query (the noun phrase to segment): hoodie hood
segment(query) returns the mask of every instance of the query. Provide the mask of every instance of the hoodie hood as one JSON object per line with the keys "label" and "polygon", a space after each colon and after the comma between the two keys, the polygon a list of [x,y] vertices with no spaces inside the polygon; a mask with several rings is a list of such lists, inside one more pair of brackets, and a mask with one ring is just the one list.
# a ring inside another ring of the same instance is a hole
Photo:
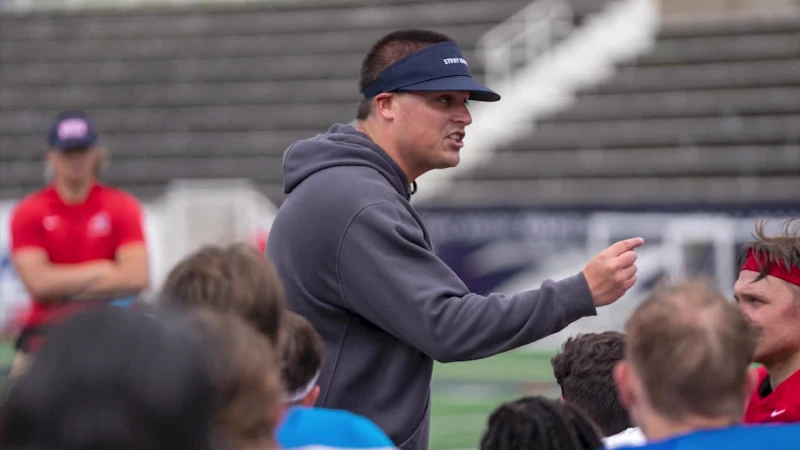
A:
{"label": "hoodie hood", "polygon": [[289,194],[302,182],[307,178],[318,172],[329,168],[341,166],[367,166],[376,170],[402,195],[406,198],[410,198],[411,192],[407,178],[400,168],[389,155],[366,135],[349,125],[335,124],[326,133],[318,135],[313,138],[302,140],[295,143],[286,150],[283,160],[284,176],[284,193]]}

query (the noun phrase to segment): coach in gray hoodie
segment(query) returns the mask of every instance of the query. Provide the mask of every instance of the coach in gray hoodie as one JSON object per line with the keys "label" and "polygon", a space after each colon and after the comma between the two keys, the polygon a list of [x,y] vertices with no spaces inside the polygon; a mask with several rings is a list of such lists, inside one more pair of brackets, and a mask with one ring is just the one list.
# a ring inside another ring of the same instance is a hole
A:
{"label": "coach in gray hoodie", "polygon": [[321,392],[317,406],[345,409],[372,419],[404,450],[426,449],[429,435],[430,385],[434,360],[445,362],[483,358],[528,344],[558,331],[581,317],[595,315],[595,307],[613,302],[635,283],[635,248],[644,242],[638,238],[614,244],[592,260],[581,273],[561,281],[546,281],[540,289],[509,296],[494,294],[485,297],[471,293],[453,271],[435,255],[425,226],[410,202],[412,182],[426,171],[457,165],[465,129],[472,119],[466,106],[467,100],[498,101],[500,96],[473,80],[458,46],[444,35],[424,30],[404,30],[387,35],[374,45],[363,62],[360,89],[364,96],[357,113],[358,127],[334,124],[327,133],[293,144],[284,154],[286,200],[279,211],[270,232],[268,254],[274,261],[285,285],[288,307],[308,318],[324,338],[326,355],[319,381]]}

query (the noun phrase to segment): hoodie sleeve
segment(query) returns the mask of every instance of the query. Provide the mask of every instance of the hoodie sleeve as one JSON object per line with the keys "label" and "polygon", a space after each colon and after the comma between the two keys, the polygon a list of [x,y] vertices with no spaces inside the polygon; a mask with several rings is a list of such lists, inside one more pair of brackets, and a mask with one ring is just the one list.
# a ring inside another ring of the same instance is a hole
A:
{"label": "hoodie sleeve", "polygon": [[391,334],[440,362],[460,361],[482,358],[528,344],[558,331],[577,319],[596,313],[588,286],[582,273],[557,282],[547,281],[538,289],[511,296],[492,294],[486,297],[471,293],[455,273],[428,248],[421,229],[411,215],[387,202],[370,205],[361,210],[350,223],[342,239],[337,262],[337,272],[343,300],[348,308]]}

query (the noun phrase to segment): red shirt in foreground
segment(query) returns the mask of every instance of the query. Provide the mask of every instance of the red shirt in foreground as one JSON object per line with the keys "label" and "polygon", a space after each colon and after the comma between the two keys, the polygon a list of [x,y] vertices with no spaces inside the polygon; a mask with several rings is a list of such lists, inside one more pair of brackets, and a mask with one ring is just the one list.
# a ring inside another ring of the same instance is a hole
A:
{"label": "red shirt in foreground", "polygon": [[800,423],[800,370],[794,373],[774,390],[771,389],[766,368],[762,367],[757,369],[758,379],[758,384],[748,403],[744,419],[746,423]]}
{"label": "red shirt in foreground", "polygon": [[[114,260],[118,249],[126,244],[145,243],[143,230],[141,205],[136,198],[119,189],[96,183],[91,189],[84,203],[71,205],[64,203],[53,186],[48,187],[25,198],[16,206],[11,218],[11,252],[15,253],[21,250],[34,247],[43,249],[47,252],[50,262],[56,264],[74,264],[100,260]],[[33,327],[49,323],[91,303],[84,302],[68,303],[44,303],[32,298],[32,307],[24,323],[24,327]]]}

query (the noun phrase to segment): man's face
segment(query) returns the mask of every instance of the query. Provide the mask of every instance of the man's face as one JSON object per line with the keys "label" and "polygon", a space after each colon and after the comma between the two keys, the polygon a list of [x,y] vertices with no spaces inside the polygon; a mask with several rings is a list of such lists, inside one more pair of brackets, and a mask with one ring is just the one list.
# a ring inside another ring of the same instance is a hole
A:
{"label": "man's face", "polygon": [[398,150],[412,173],[419,175],[429,170],[456,166],[460,160],[459,152],[462,147],[466,127],[473,121],[467,107],[468,93],[457,91],[445,91],[427,92],[419,91],[396,95],[398,108],[395,118],[395,137],[398,143]]}
{"label": "man's face", "polygon": [[48,161],[52,167],[55,179],[68,183],[79,183],[91,179],[94,175],[98,163],[99,153],[96,148],[73,148],[64,150],[52,149],[48,154]]}
{"label": "man's face", "polygon": [[780,363],[800,353],[800,299],[797,298],[797,294],[788,283],[778,278],[769,275],[757,282],[753,282],[758,276],[757,272],[746,270],[742,270],[734,287],[734,295],[741,311],[759,330],[759,339],[755,355],[754,361],[764,364]]}

